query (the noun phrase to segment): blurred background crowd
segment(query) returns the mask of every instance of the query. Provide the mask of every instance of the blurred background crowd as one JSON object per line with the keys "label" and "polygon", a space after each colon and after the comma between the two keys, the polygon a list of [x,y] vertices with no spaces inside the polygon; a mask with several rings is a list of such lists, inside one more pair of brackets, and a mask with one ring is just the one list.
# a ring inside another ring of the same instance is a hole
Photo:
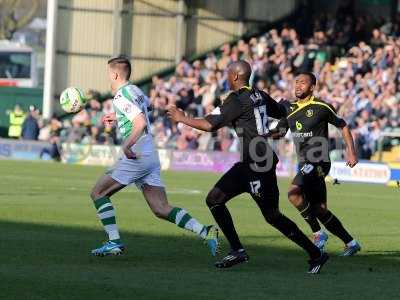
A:
{"label": "blurred background crowd", "polygon": [[[210,53],[204,58],[191,62],[184,59],[178,64],[173,75],[165,78],[154,76],[148,96],[151,104],[151,119],[154,136],[158,147],[182,150],[238,151],[238,142],[230,128],[221,129],[216,133],[203,133],[181,125],[177,127],[166,118],[166,109],[169,104],[175,104],[189,114],[198,117],[204,116],[221,103],[221,99],[229,92],[226,71],[228,65],[233,61],[244,59],[251,63],[253,70],[251,84],[266,91],[276,100],[286,99],[293,100],[293,86],[296,73],[303,71],[312,71],[317,76],[318,82],[316,96],[332,104],[351,126],[360,157],[368,160],[376,150],[378,137],[382,131],[400,131],[400,125],[400,71],[400,17],[396,22],[390,23],[383,19],[374,19],[370,17],[353,17],[351,11],[339,11],[336,16],[330,15],[313,16],[307,24],[300,20],[296,24],[284,25],[280,30],[272,29],[259,37],[248,40],[240,40],[233,45],[225,44],[218,51]],[[103,127],[101,120],[103,114],[112,111],[112,97],[105,98],[95,91],[89,91],[87,108],[71,118],[42,120],[38,111],[32,106],[26,114],[16,107],[25,117],[21,124],[21,130],[17,138],[107,144],[119,144],[120,138],[113,127]],[[332,130],[332,139],[337,138],[336,133]]]}

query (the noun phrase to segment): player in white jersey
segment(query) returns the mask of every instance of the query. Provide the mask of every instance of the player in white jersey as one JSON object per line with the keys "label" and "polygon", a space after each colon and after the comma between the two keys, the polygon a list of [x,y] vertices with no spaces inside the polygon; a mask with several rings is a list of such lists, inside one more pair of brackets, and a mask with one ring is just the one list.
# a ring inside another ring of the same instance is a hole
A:
{"label": "player in white jersey", "polygon": [[206,242],[212,254],[216,255],[218,248],[218,230],[214,225],[206,226],[200,223],[185,210],[181,208],[171,206],[168,202],[164,187],[160,178],[160,163],[158,153],[153,142],[148,115],[149,100],[138,87],[130,83],[131,65],[127,58],[121,56],[109,60],[107,70],[112,90],[115,95],[113,102],[114,112],[107,114],[103,117],[103,122],[109,124],[116,123],[124,141],[122,146],[123,156],[105,175],[100,178],[92,189],[91,196],[99,217],[108,236],[108,241],[101,247],[92,250],[92,254],[97,256],[116,255],[122,254],[125,247],[121,240],[116,222],[115,213],[110,197],[126,186],[134,183],[142,192],[153,213],[158,217],[169,221],[184,229],[194,232]]}

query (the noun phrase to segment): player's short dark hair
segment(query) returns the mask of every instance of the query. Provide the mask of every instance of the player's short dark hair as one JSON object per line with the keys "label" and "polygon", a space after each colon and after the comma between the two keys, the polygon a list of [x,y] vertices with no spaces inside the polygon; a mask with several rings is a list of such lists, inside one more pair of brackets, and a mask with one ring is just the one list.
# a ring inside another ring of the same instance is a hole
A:
{"label": "player's short dark hair", "polygon": [[112,68],[118,69],[118,71],[124,75],[126,80],[130,80],[129,79],[131,75],[131,64],[129,58],[125,56],[121,55],[120,56],[112,58],[109,60],[108,60],[107,64]]}
{"label": "player's short dark hair", "polygon": [[311,72],[302,72],[298,73],[298,77],[300,75],[305,75],[309,77],[311,84],[311,85],[315,86],[317,82],[316,76]]}

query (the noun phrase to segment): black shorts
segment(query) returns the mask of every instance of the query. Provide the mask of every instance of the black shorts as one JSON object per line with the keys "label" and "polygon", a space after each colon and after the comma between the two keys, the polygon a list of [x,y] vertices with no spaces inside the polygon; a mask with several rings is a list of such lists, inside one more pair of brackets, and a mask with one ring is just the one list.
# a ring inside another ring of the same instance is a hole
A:
{"label": "black shorts", "polygon": [[243,162],[238,162],[222,176],[215,186],[219,189],[230,199],[243,193],[249,193],[263,212],[273,211],[279,208],[279,191],[277,183],[276,170],[276,165],[267,171],[261,171],[254,168],[254,164],[251,165]]}
{"label": "black shorts", "polygon": [[311,203],[326,203],[327,199],[327,192],[326,187],[325,178],[328,174],[331,166],[331,162],[322,162],[320,163],[305,163],[299,164],[299,171],[292,181],[293,185],[296,185],[300,187],[305,198],[307,200]]}

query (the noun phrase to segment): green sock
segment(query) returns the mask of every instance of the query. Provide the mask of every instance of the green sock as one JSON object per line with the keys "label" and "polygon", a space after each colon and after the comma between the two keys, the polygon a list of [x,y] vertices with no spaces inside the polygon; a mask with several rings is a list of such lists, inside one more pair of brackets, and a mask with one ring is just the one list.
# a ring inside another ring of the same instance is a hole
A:
{"label": "green sock", "polygon": [[108,235],[110,241],[114,242],[119,243],[121,242],[115,216],[115,211],[111,202],[108,197],[103,197],[94,201],[95,209],[96,207],[98,217],[102,223],[105,230]]}
{"label": "green sock", "polygon": [[177,225],[178,227],[186,229],[195,233],[199,236],[203,238],[205,238],[207,234],[207,227],[200,223],[194,218],[185,210],[177,207],[174,207],[169,214],[167,218],[168,221]]}

